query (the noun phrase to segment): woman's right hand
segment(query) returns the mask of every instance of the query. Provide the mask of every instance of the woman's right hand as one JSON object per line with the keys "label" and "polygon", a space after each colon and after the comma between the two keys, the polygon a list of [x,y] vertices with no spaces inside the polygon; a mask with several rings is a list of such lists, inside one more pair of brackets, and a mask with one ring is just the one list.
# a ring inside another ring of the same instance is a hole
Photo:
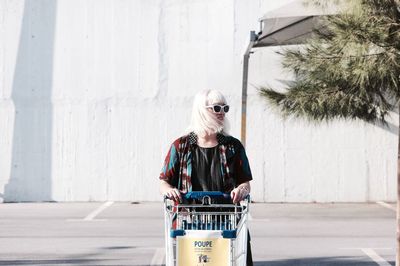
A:
{"label": "woman's right hand", "polygon": [[182,197],[180,191],[176,188],[170,188],[165,190],[164,195],[168,198],[178,203],[182,202]]}
{"label": "woman's right hand", "polygon": [[182,201],[182,197],[180,191],[176,188],[171,185],[167,182],[163,180],[160,180],[160,191],[162,195],[178,203],[179,203]]}

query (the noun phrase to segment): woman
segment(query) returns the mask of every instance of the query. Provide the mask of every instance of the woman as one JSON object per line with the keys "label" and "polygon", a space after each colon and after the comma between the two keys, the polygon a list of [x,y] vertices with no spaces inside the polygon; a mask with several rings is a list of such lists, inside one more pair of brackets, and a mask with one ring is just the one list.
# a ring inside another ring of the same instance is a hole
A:
{"label": "woman", "polygon": [[[245,150],[243,146],[239,140],[227,134],[228,122],[224,115],[230,110],[225,98],[219,91],[213,90],[206,90],[197,94],[194,100],[191,121],[189,128],[189,133],[181,137],[174,141],[166,157],[162,171],[160,175],[160,193],[178,202],[182,201],[182,194],[192,191],[220,191],[226,193],[230,193],[233,203],[237,203],[244,199],[250,192],[250,186],[249,181],[252,180],[252,176]],[[248,243],[248,250],[247,265],[252,265],[250,245]]]}

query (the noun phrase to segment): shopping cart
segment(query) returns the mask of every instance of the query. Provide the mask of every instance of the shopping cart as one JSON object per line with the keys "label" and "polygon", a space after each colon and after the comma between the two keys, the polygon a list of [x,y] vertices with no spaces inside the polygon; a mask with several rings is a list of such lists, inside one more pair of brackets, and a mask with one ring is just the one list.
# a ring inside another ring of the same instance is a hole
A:
{"label": "shopping cart", "polygon": [[207,191],[209,192],[190,192],[182,196],[183,200],[183,204],[176,204],[171,200],[165,197],[164,199],[165,215],[165,235],[166,257],[166,266],[205,266],[246,265],[247,245],[247,217],[250,198],[248,195],[240,204],[225,203],[230,196],[221,192]]}

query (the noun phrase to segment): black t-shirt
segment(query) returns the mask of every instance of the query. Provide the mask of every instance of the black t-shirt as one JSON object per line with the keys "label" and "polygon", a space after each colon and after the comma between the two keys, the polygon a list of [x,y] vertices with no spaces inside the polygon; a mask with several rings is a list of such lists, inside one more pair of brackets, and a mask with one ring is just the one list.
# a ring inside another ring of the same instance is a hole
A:
{"label": "black t-shirt", "polygon": [[[193,170],[193,166],[197,161],[195,152],[198,148],[197,141],[198,137],[193,131],[187,135],[180,137],[174,141],[164,161],[164,164],[159,178],[176,187],[184,193],[194,190],[192,182],[193,179],[192,174],[198,170]],[[243,183],[252,180],[252,176],[247,156],[244,148],[239,140],[231,136],[226,136],[221,134],[217,134],[218,147],[212,148],[214,152],[219,151],[218,155],[224,157],[214,161],[220,165],[220,172],[215,172],[223,176],[223,189],[218,190],[229,194],[234,188]],[[203,189],[200,185],[196,189]],[[197,157],[199,157],[199,151],[197,151]],[[219,168],[214,165],[213,169]]]}
{"label": "black t-shirt", "polygon": [[214,147],[208,148],[201,147],[194,145],[192,153],[193,158],[192,163],[192,173],[191,178],[193,191],[224,191],[223,180],[221,169],[221,165],[219,152],[218,145]]}

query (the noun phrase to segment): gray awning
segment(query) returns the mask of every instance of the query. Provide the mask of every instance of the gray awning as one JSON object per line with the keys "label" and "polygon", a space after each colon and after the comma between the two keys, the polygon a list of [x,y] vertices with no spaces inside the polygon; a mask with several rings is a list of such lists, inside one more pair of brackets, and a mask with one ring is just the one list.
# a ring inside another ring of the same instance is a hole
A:
{"label": "gray awning", "polygon": [[304,0],[296,0],[280,8],[267,13],[260,19],[262,27],[261,31],[258,35],[258,38],[252,47],[258,47],[282,45],[297,44],[301,43],[311,35],[312,29],[320,26],[319,20],[325,15],[331,15],[337,13],[337,9],[333,4],[323,9],[310,5],[304,5]]}
{"label": "gray awning", "polygon": [[311,36],[312,32],[316,27],[321,28],[321,24],[320,21],[323,16],[337,14],[338,10],[336,6],[332,5],[327,6],[325,9],[317,8],[312,5],[304,6],[304,0],[296,0],[280,8],[267,13],[260,20],[262,27],[261,31],[258,35],[253,31],[250,32],[250,41],[244,54],[243,65],[242,93],[241,128],[241,140],[244,146],[246,143],[246,129],[247,95],[248,75],[250,54],[252,53],[252,49],[259,47],[299,44],[304,43],[305,40]]}

